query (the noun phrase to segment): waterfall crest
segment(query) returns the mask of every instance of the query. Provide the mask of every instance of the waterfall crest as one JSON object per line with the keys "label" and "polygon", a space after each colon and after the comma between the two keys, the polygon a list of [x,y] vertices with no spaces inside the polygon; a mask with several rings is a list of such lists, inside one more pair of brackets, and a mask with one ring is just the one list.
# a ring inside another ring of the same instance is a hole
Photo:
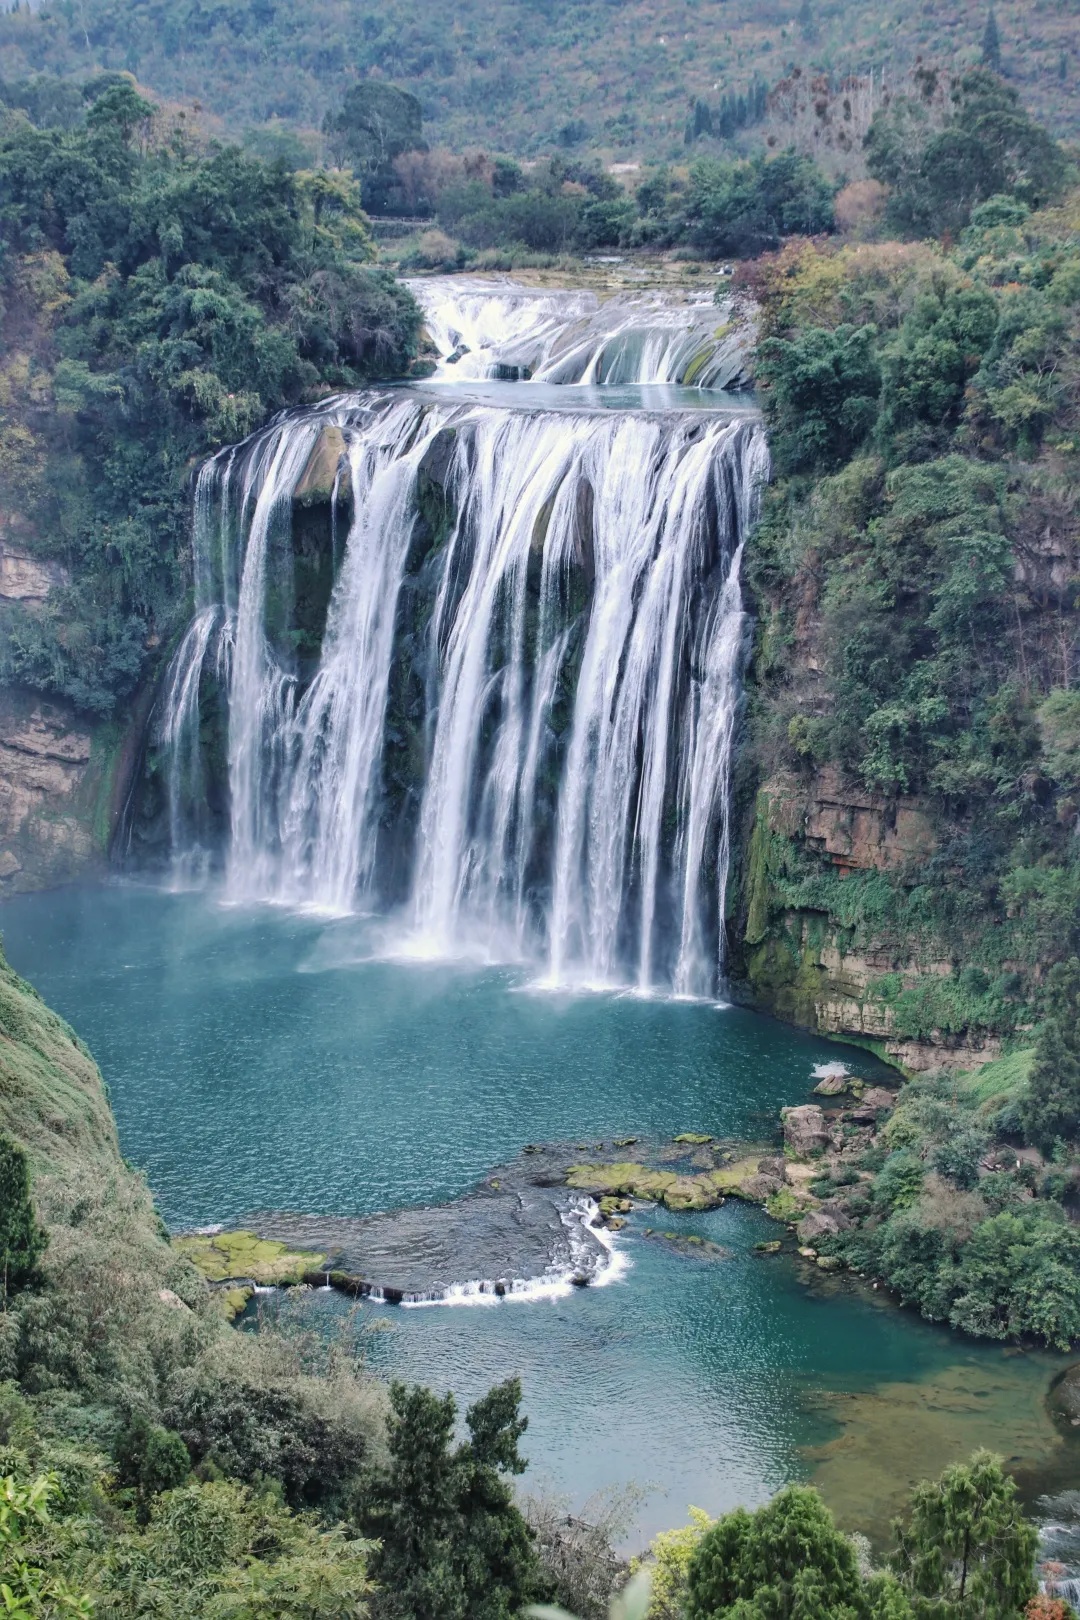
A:
{"label": "waterfall crest", "polygon": [[435,388],[348,395],[281,419],[201,469],[194,504],[195,614],[168,671],[157,726],[167,782],[167,820],[178,876],[204,871],[217,845],[229,897],[387,915],[400,950],[439,958],[469,952],[539,961],[545,983],[712,996],[722,984],[732,758],[738,724],[745,631],[739,569],[769,461],[756,414],[734,408],[664,411],[530,408],[525,390],[505,409]]}
{"label": "waterfall crest", "polygon": [[677,296],[646,291],[618,293],[603,299],[591,291],[535,288],[504,279],[445,276],[412,280],[409,286],[424,311],[426,327],[440,357],[438,376],[445,380],[496,378],[565,385],[686,385],[705,390],[742,387],[748,370],[749,323],[734,320],[735,300],[728,297],[718,307],[709,293]]}

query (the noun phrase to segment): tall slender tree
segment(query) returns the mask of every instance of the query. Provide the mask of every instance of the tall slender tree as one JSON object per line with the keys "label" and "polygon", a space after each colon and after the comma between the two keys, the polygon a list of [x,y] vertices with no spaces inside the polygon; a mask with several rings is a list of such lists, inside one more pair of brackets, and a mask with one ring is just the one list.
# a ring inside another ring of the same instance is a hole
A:
{"label": "tall slender tree", "polygon": [[995,72],[1001,72],[1001,43],[999,30],[994,10],[992,6],[988,13],[982,40],[982,63]]}

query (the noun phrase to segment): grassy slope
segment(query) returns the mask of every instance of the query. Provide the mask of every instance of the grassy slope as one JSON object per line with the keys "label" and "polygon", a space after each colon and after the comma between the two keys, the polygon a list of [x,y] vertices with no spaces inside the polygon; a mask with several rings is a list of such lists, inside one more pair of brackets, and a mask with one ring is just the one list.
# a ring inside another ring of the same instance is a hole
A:
{"label": "grassy slope", "polygon": [[[164,96],[198,101],[235,132],[274,119],[315,130],[348,83],[374,70],[421,96],[430,141],[460,147],[477,143],[524,154],[550,148],[560,127],[578,119],[588,127],[584,143],[623,157],[680,157],[687,101],[745,87],[756,76],[773,83],[793,65],[847,72],[883,69],[894,79],[921,57],[952,68],[977,60],[987,11],[985,0],[810,0],[810,27],[799,26],[799,0],[519,0],[459,0],[451,17],[429,0],[309,0],[299,7],[272,0],[85,0],[76,8],[0,14],[0,78],[42,71],[84,73],[97,67],[126,69]],[[1080,135],[1078,0],[1001,0],[996,6],[1004,69],[1031,109],[1061,138]]]}
{"label": "grassy slope", "polygon": [[[144,1179],[123,1161],[104,1083],[91,1055],[72,1030],[10,966],[0,952],[0,1126],[27,1150],[31,1165],[35,1203],[50,1237],[44,1267],[51,1290],[67,1301],[68,1317],[61,1331],[70,1336],[66,1357],[83,1368],[86,1384],[101,1391],[118,1384],[155,1399],[163,1346],[174,1344],[199,1323],[198,1337],[211,1344],[221,1331],[222,1318],[197,1270],[171,1246]],[[177,1310],[176,1296],[184,1301],[188,1310]]]}
{"label": "grassy slope", "polygon": [[32,986],[15,974],[0,953],[0,1127],[27,1148],[34,1172],[69,1170],[92,1166],[109,1175],[123,1169],[116,1131],[100,1073],[84,1045],[66,1023],[45,1004]]}

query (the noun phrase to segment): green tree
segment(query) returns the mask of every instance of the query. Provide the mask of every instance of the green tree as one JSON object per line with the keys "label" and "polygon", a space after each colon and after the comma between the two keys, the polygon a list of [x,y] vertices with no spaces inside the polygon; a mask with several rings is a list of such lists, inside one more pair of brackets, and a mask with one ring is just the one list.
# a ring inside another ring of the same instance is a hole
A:
{"label": "green tree", "polygon": [[1046,1014],[1038,1030],[1034,1060],[1026,1094],[1021,1105],[1021,1117],[1028,1140],[1044,1147],[1050,1146],[1056,1138],[1075,1139],[1080,1132],[1080,960],[1074,957],[1051,968],[1047,981]]}
{"label": "green tree", "polygon": [[773,338],[760,345],[758,377],[765,390],[765,406],[772,430],[773,450],[779,471],[788,472],[829,472],[846,462],[868,436],[877,420],[881,375],[877,351],[877,330],[871,325],[856,327],[844,324],[831,331],[816,327],[807,328],[789,339]]}
{"label": "green tree", "polygon": [[11,1476],[0,1479],[0,1607],[5,1615],[21,1617],[44,1616],[54,1617],[69,1616],[90,1620],[94,1606],[89,1596],[70,1585],[63,1575],[51,1573],[38,1562],[43,1534],[47,1534],[50,1524],[49,1506],[60,1496],[60,1481],[55,1475],[45,1474],[24,1485]]}
{"label": "green tree", "polygon": [[969,1463],[953,1465],[935,1482],[923,1482],[914,1489],[907,1523],[896,1524],[898,1544],[892,1563],[903,1587],[910,1594],[915,1615],[942,1620],[1014,1620],[1035,1593],[1034,1558],[1038,1540],[1036,1528],[1024,1518],[1015,1499],[1016,1483],[1004,1473],[999,1459],[984,1451],[976,1453]]}
{"label": "green tree", "polygon": [[870,174],[889,187],[888,218],[895,228],[907,235],[936,235],[963,230],[976,206],[999,194],[1013,195],[1036,207],[1059,195],[1067,172],[1061,147],[1024,110],[1015,91],[985,66],[968,70],[953,87],[951,113],[943,128],[934,130],[923,109],[902,96],[876,114],[865,144]]}
{"label": "green tree", "polygon": [[374,213],[386,213],[401,205],[400,189],[393,167],[396,158],[407,152],[423,148],[421,104],[416,96],[379,79],[364,79],[347,91],[340,109],[326,117],[323,130],[329,136],[336,155],[351,166],[360,180],[365,206]]}
{"label": "green tree", "polygon": [[184,1483],[191,1470],[191,1459],[182,1437],[177,1432],[150,1423],[142,1414],[134,1414],[118,1436],[114,1448],[118,1484],[132,1490],[139,1519],[145,1523],[149,1517],[150,1505],[153,1498]]}
{"label": "green tree", "polygon": [[382,1541],[372,1571],[384,1590],[386,1613],[412,1620],[508,1620],[538,1593],[538,1564],[531,1538],[506,1477],[525,1469],[517,1447],[527,1421],[519,1416],[520,1382],[514,1379],[495,1387],[466,1413],[469,1440],[452,1450],[456,1406],[452,1396],[438,1397],[427,1389],[396,1384],[391,1388],[390,1469],[375,1493],[368,1527]]}
{"label": "green tree", "polygon": [[740,1508],[722,1517],[704,1533],[692,1556],[687,1575],[686,1620],[797,1620],[855,1620],[863,1596],[855,1548],[839,1531],[816,1490],[790,1485],[754,1514]]}
{"label": "green tree", "polygon": [[1000,35],[994,10],[992,6],[988,13],[982,40],[982,64],[996,73],[1001,72],[1001,46]]}
{"label": "green tree", "polygon": [[14,1293],[34,1280],[39,1262],[47,1246],[47,1235],[38,1224],[31,1200],[29,1168],[24,1150],[7,1135],[0,1134],[0,1271],[4,1296]]}

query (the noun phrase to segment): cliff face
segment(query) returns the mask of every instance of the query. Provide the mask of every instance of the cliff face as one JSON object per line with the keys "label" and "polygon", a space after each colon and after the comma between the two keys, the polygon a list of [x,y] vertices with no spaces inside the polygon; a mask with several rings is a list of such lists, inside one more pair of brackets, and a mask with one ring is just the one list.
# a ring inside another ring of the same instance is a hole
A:
{"label": "cliff face", "polygon": [[[104,864],[113,821],[111,797],[121,725],[95,726],[79,716],[69,703],[4,686],[0,690],[0,893],[43,887],[66,881]],[[18,514],[9,514],[0,543],[0,603],[43,604],[53,589],[67,581],[61,566],[34,554],[14,537]]]}
{"label": "cliff face", "polygon": [[830,906],[825,888],[819,905],[793,904],[784,869],[787,856],[815,864],[826,878],[850,879],[862,874],[888,874],[891,882],[914,886],[922,863],[934,855],[938,845],[933,806],[916,798],[885,799],[826,765],[803,779],[783,773],[770,778],[757,794],[744,859],[744,886],[736,922],[740,932],[736,961],[743,995],[762,1009],[821,1032],[869,1045],[910,1073],[939,1068],[972,1069],[1000,1054],[1001,1039],[986,1033],[926,1028],[913,1035],[897,997],[919,992],[929,978],[944,983],[952,978],[955,965],[943,941],[916,935],[903,938],[885,924],[877,931],[845,915],[842,905]]}

